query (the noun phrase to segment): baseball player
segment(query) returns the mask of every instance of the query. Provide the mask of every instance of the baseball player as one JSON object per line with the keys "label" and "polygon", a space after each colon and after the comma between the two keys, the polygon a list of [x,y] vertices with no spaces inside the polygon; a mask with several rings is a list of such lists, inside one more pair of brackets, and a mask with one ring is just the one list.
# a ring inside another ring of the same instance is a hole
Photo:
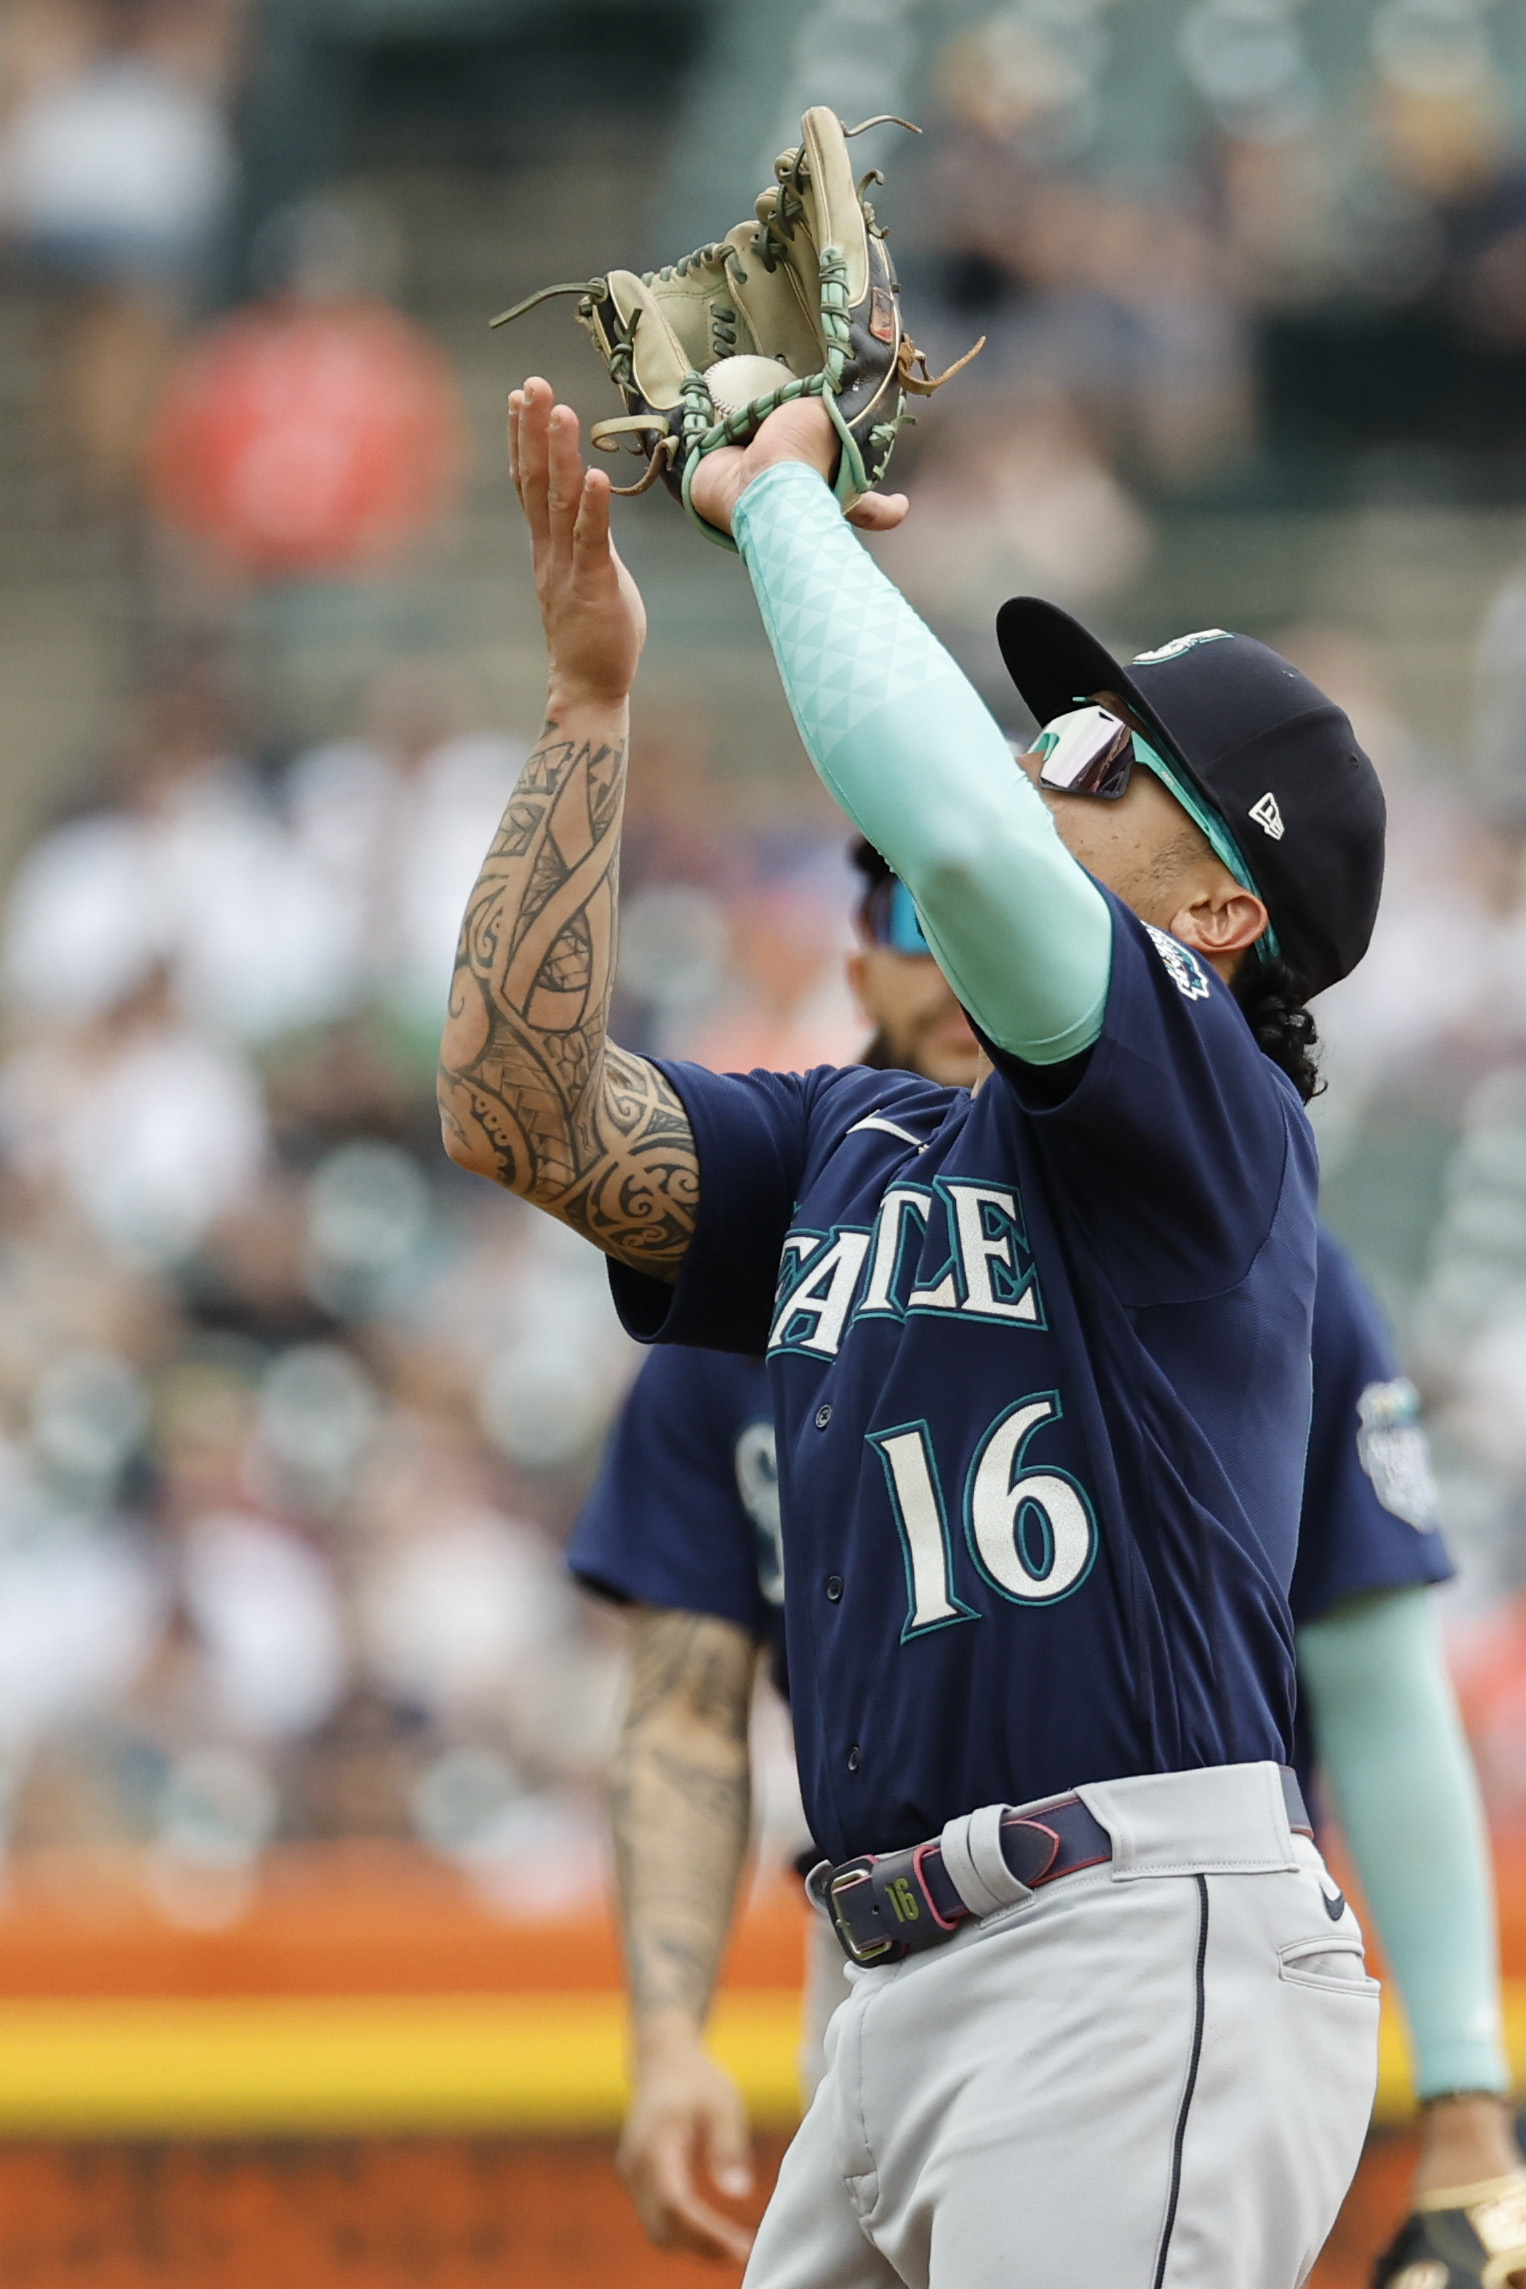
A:
{"label": "baseball player", "polygon": [[[966,680],[856,543],[828,486],[837,435],[820,403],[803,396],[691,472],[692,508],[740,547],[808,753],[832,792],[902,880],[989,1064],[973,1093],[867,1069],[723,1076],[632,1056],[607,1039],[622,773],[644,612],[609,540],[607,479],[583,470],[574,417],[534,381],[511,399],[511,460],[528,521],[551,664],[547,730],[515,789],[467,910],[442,1048],[441,1105],[449,1151],[601,1245],[625,1322],[642,1337],[768,1355],[778,1445],[788,1659],[805,1813],[824,1858],[811,1882],[858,1974],[831,2023],[825,2077],[784,2162],[748,2266],[753,2289],[1109,2280],[1295,2288],[1315,2259],[1358,2159],[1375,2081],[1377,1998],[1353,1915],[1324,1869],[1292,1771],[1292,1578],[1307,1436],[1317,1228],[1306,1000],[1361,958],[1381,880],[1382,796],[1343,714],[1266,647],[1212,629],[1123,667],[1069,617],[1031,599],[1002,608],[1001,646],[1042,732],[1021,768]],[[851,514],[883,529],[905,505],[866,497]]]}
{"label": "baseball player", "polygon": [[[632,1702],[617,1755],[612,1805],[633,2018],[635,2085],[621,2150],[622,2170],[652,2240],[723,2259],[744,2255],[748,2238],[701,2188],[745,2190],[751,2169],[742,2100],[703,2045],[704,2025],[730,1925],[747,1842],[747,1734],[756,1651],[765,1646],[777,1681],[784,1682],[782,1561],[771,1408],[763,1363],[675,1348],[653,1354],[634,1387],[567,1549],[570,1567],[589,1589],[631,1607],[632,1673],[648,1681]],[[1423,2116],[1416,2213],[1395,2247],[1395,2262],[1438,2254],[1436,2233],[1452,2237],[1456,2279],[1477,2281],[1490,2254],[1464,2214],[1482,2187],[1496,2203],[1522,2185],[1505,2104],[1490,1877],[1475,1780],[1423,1589],[1451,1573],[1436,1527],[1425,1438],[1370,1298],[1344,1250],[1322,1230],[1313,1329],[1313,1418],[1299,1547],[1290,1596],[1304,1672],[1295,1760],[1304,1782],[1313,1759],[1339,1769],[1343,1807],[1412,2027]],[[873,1037],[864,1061],[960,1086],[973,1077],[977,1044],[922,940],[908,897],[875,851],[860,841],[853,855],[865,882],[849,975]],[[844,1993],[842,1955],[821,1918],[809,1966],[802,2072],[808,2098],[821,2076],[824,2021]],[[1402,1809],[1423,1772],[1428,1841],[1406,1857]]]}

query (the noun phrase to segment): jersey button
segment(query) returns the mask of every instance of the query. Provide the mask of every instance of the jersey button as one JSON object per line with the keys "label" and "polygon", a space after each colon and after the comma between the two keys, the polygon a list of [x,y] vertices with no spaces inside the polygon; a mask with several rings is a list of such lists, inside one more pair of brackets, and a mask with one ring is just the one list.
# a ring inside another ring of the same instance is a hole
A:
{"label": "jersey button", "polygon": [[824,1403],[817,1409],[814,1417],[815,1427],[819,1430],[824,1430],[831,1421],[833,1409],[830,1403]]}
{"label": "jersey button", "polygon": [[846,1760],[847,1768],[850,1773],[856,1773],[860,1767],[861,1759],[859,1744],[855,1743],[850,1746]]}
{"label": "jersey button", "polygon": [[843,1593],[843,1578],[836,1573],[828,1577],[825,1586],[826,1595],[828,1600],[835,1603],[841,1600]]}

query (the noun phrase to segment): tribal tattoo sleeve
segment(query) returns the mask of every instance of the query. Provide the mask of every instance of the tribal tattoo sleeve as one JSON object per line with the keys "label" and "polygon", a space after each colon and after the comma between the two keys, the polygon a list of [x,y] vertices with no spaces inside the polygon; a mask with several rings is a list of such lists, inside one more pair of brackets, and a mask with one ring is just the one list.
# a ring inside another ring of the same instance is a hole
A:
{"label": "tribal tattoo sleeve", "polygon": [[626,741],[576,737],[579,726],[549,720],[509,802],[468,904],[459,943],[442,1051],[438,1101],[450,1156],[545,1209],[624,1262],[664,1279],[675,1279],[692,1233],[698,1198],[697,1150],[682,1102],[657,1069],[605,1039],[617,944],[616,878],[626,759]]}
{"label": "tribal tattoo sleeve", "polygon": [[708,2010],[730,1927],[748,1842],[750,1818],[748,1722],[758,1649],[748,1633],[726,1620],[686,1612],[638,1608],[633,1612],[629,1702],[611,1769],[610,1798],[621,1925],[635,2017],[677,2008],[701,2024]]}

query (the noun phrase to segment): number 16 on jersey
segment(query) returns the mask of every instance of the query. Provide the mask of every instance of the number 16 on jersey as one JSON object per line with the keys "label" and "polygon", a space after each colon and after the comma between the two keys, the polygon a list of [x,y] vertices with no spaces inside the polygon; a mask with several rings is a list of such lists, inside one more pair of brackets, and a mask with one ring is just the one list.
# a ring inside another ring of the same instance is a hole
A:
{"label": "number 16 on jersey", "polygon": [[[1095,1558],[1098,1536],[1091,1502],[1077,1481],[1063,1469],[1024,1468],[1024,1452],[1034,1433],[1063,1414],[1057,1392],[1022,1398],[999,1415],[979,1442],[966,1475],[962,1504],[965,1541],[978,1572],[999,1595],[1022,1605],[1050,1604],[1068,1595],[1084,1581]],[[958,1596],[954,1585],[955,1551],[929,1426],[918,1422],[867,1435],[880,1457],[903,1550],[908,1586],[908,1612],[901,1639],[981,1616]]]}

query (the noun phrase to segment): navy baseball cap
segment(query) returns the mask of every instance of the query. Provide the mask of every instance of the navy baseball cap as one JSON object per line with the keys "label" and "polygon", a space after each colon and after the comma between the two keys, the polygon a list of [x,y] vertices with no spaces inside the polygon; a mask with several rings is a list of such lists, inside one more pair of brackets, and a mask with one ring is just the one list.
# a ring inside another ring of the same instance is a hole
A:
{"label": "navy baseball cap", "polygon": [[1344,712],[1281,655],[1254,639],[1219,629],[1197,631],[1140,654],[1125,668],[1076,619],[1045,600],[1021,596],[1004,603],[996,618],[997,637],[1008,672],[1040,726],[1105,690],[1127,702],[1223,823],[1267,909],[1282,955],[1311,997],[1350,973],[1366,951],[1376,918],[1382,884],[1386,809],[1380,783]]}

